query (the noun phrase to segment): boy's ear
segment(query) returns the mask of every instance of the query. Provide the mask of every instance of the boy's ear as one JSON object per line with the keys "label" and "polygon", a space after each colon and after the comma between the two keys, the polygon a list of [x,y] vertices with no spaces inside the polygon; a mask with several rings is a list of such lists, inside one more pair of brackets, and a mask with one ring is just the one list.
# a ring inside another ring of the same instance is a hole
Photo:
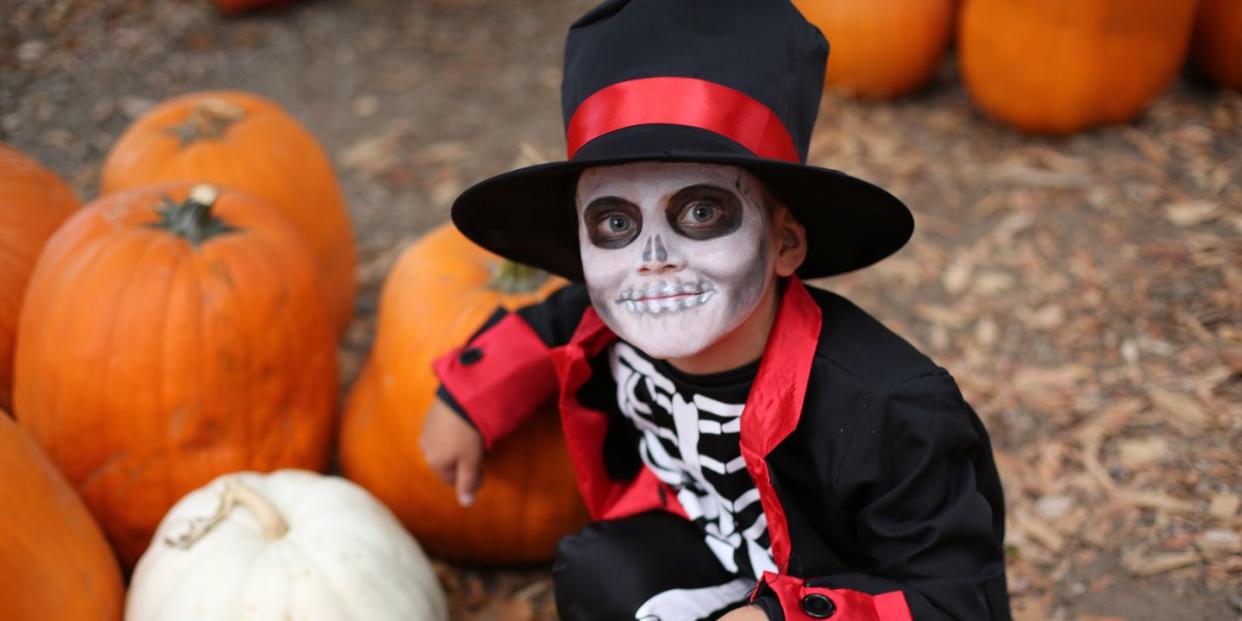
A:
{"label": "boy's ear", "polygon": [[775,270],[778,276],[785,277],[792,276],[802,264],[807,256],[807,245],[805,228],[793,215],[787,207],[780,205],[773,211],[772,224],[772,230],[776,252],[775,265]]}

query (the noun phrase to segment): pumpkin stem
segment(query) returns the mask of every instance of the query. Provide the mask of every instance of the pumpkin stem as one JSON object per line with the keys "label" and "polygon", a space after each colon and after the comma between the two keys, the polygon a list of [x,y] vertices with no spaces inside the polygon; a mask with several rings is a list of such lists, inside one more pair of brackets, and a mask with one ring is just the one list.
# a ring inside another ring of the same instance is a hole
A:
{"label": "pumpkin stem", "polygon": [[157,211],[162,219],[151,226],[164,229],[188,240],[195,246],[215,236],[237,230],[213,215],[212,209],[219,196],[218,190],[212,185],[197,185],[191,189],[185,202],[178,204],[170,199],[165,199],[164,208]]}
{"label": "pumpkin stem", "polygon": [[236,506],[243,506],[253,513],[260,522],[264,537],[269,540],[277,539],[285,535],[289,528],[287,522],[273,503],[253,488],[237,480],[226,482],[221,498],[220,505],[213,515],[191,521],[184,531],[165,536],[165,544],[182,549],[189,549],[220,523],[224,521]]}
{"label": "pumpkin stem", "polygon": [[223,100],[215,99],[205,99],[194,104],[186,120],[183,124],[167,128],[165,131],[177,137],[182,146],[204,139],[217,139],[226,134],[233,125],[245,117],[245,112],[241,107]]}
{"label": "pumpkin stem", "polygon": [[487,284],[487,288],[509,294],[518,293],[530,293],[536,291],[548,278],[548,273],[540,269],[511,261],[504,260],[494,267],[491,279]]}

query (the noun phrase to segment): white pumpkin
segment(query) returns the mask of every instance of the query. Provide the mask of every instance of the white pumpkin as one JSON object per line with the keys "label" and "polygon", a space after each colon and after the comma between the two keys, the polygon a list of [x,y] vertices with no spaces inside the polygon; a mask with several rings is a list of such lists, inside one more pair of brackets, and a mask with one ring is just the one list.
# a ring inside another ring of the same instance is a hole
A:
{"label": "white pumpkin", "polygon": [[224,475],[180,500],[162,520],[151,544],[135,568],[126,602],[125,621],[397,621],[442,621],[448,618],[444,593],[424,553],[387,508],[360,487],[344,479],[300,470],[284,470],[265,475],[249,472]]}

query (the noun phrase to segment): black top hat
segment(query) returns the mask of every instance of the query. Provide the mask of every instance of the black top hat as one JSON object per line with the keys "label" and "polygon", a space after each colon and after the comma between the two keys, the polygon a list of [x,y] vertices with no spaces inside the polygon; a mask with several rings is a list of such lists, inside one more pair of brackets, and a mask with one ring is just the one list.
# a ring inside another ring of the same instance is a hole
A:
{"label": "black top hat", "polygon": [[582,278],[574,197],[578,175],[589,167],[646,160],[706,162],[740,166],[755,174],[807,229],[809,253],[798,274],[805,278],[828,276],[867,266],[897,251],[913,233],[913,218],[901,201],[879,187],[838,171],[805,165],[809,141],[819,105],[828,46],[819,30],[807,22],[788,0],[608,0],[571,25],[567,41],[562,94],[569,160],[518,169],[487,179],[466,190],[452,206],[452,219],[465,236],[495,253],[581,282]]}

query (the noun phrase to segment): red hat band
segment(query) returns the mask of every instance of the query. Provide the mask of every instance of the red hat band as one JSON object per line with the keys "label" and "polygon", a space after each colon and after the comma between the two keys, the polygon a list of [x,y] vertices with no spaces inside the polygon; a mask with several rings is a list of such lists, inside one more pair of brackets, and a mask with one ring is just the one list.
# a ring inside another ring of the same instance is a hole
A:
{"label": "red hat band", "polygon": [[569,159],[585,144],[604,134],[629,127],[652,124],[663,124],[695,127],[721,135],[743,146],[758,157],[800,164],[801,159],[792,137],[777,115],[764,104],[737,90],[701,79],[680,77],[653,77],[618,82],[601,89],[584,100],[575,111],[567,127],[567,149]]}

